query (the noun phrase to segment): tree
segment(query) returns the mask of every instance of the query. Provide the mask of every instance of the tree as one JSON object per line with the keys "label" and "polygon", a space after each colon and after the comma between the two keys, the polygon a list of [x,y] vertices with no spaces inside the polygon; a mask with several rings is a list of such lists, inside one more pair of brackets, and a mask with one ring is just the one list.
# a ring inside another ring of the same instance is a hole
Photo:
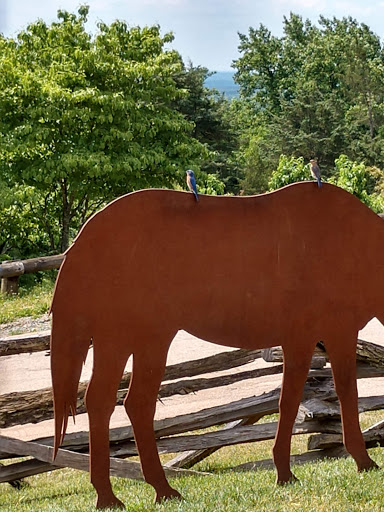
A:
{"label": "tree", "polygon": [[[380,213],[384,211],[384,196],[383,191],[384,180],[382,172],[364,165],[364,163],[350,160],[346,155],[341,155],[335,162],[335,167],[329,182],[346,190],[357,197],[375,212]],[[309,164],[304,161],[303,157],[296,158],[292,156],[281,155],[277,169],[273,171],[269,180],[269,190],[275,190],[289,184],[312,179],[310,172]]]}
{"label": "tree", "polygon": [[184,115],[187,120],[194,124],[194,128],[192,134],[196,139],[207,147],[208,151],[205,159],[201,165],[201,172],[215,175],[225,184],[225,193],[238,193],[239,185],[236,164],[231,158],[232,153],[237,147],[237,137],[233,130],[230,112],[230,102],[219,91],[205,87],[205,80],[212,74],[206,68],[189,63],[176,78],[177,84],[186,94],[175,100],[175,108]]}
{"label": "tree", "polygon": [[[50,238],[53,233],[57,236],[59,232],[59,225],[57,220],[50,218],[47,214],[47,209],[42,197],[32,186],[16,185],[9,189],[6,184],[2,182],[1,186],[0,209],[0,254],[2,259],[6,256],[12,258],[23,258],[27,255],[31,257],[52,252],[54,245],[54,240]],[[51,229],[44,229],[48,223]],[[43,226],[40,222],[44,222]]]}
{"label": "tree", "polygon": [[[32,24],[15,39],[0,39],[0,173],[10,185],[17,183],[34,187],[43,196],[43,202],[50,211],[50,218],[59,219],[61,237],[55,241],[56,250],[63,251],[68,247],[71,229],[76,231],[83,221],[102,204],[124,193],[146,187],[171,187],[184,181],[184,169],[193,164],[198,165],[206,153],[205,148],[192,135],[193,126],[173,106],[173,102],[183,94],[173,78],[182,70],[181,58],[177,52],[163,49],[173,39],[170,33],[162,37],[158,26],[129,29],[124,22],[116,21],[109,26],[103,23],[98,24],[98,33],[94,38],[84,30],[89,8],[79,7],[78,15],[58,11],[58,21],[48,26],[42,20]],[[55,228],[49,225],[46,229],[55,237]]]}
{"label": "tree", "polygon": [[240,57],[233,65],[237,68],[236,79],[240,86],[242,97],[253,104],[253,116],[266,127],[257,133],[264,133],[262,144],[276,165],[280,154],[302,156],[307,160],[317,156],[324,172],[328,174],[332,172],[335,159],[342,153],[346,153],[352,160],[363,160],[369,165],[384,168],[383,120],[384,107],[384,54],[380,39],[366,26],[351,18],[333,19],[320,18],[318,27],[292,13],[289,18],[284,18],[284,35],[279,38],[275,37],[262,25],[257,29],[250,28],[248,35],[240,35]]}
{"label": "tree", "polygon": [[211,195],[223,195],[225,191],[225,186],[223,182],[218,178],[216,174],[207,174],[203,182],[199,185],[198,189],[200,193]]}
{"label": "tree", "polygon": [[240,42],[239,47],[239,52],[243,54],[233,65],[238,69],[235,77],[241,88],[241,94],[245,97],[254,97],[260,108],[269,113],[277,113],[279,110],[279,94],[280,84],[282,77],[282,69],[280,63],[280,59],[282,48],[282,41],[278,38],[274,37],[271,33],[264,25],[260,24],[259,29],[250,28],[248,37],[239,33]]}
{"label": "tree", "polygon": [[384,197],[382,193],[383,178],[383,174],[364,165],[364,163],[350,160],[346,155],[341,155],[335,162],[335,175],[330,181],[353,194],[374,211],[381,214],[384,210]]}
{"label": "tree", "polygon": [[309,164],[305,164],[303,157],[296,158],[291,156],[281,155],[279,160],[279,164],[276,170],[272,172],[268,185],[269,185],[269,190],[274,190],[295,182],[304,181],[311,179]]}

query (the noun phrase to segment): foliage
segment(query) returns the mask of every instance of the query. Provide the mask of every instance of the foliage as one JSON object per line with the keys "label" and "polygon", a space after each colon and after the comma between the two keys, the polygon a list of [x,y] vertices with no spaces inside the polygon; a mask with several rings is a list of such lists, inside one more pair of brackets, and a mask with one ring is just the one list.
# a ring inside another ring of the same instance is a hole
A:
{"label": "foliage", "polygon": [[364,203],[377,213],[382,213],[384,210],[384,196],[377,191],[380,184],[383,180],[382,173],[375,173],[364,165],[364,163],[359,163],[352,161],[345,155],[341,155],[335,162],[336,173],[331,182],[343,188],[358,197]]}
{"label": "foliage", "polygon": [[235,163],[242,194],[251,194],[265,192],[268,188],[268,180],[272,169],[276,168],[278,160],[268,149],[267,145],[268,135],[268,127],[262,113],[255,114],[255,106],[253,101],[248,99],[243,98],[232,100],[229,111],[232,129],[236,135],[238,140],[238,145],[234,150],[231,157]]}
{"label": "foliage", "polygon": [[194,67],[190,62],[175,79],[179,87],[188,93],[175,100],[175,106],[185,117],[189,121],[195,125],[192,134],[196,139],[207,147],[208,153],[202,163],[201,170],[209,174],[215,174],[225,185],[225,193],[236,193],[239,188],[236,165],[231,158],[231,154],[237,146],[237,138],[232,128],[230,110],[230,102],[221,94],[217,90],[209,88],[204,85],[207,78],[212,75],[206,68],[200,66]]}
{"label": "foliage", "polygon": [[[346,190],[356,196],[375,212],[380,213],[384,211],[384,197],[382,188],[384,179],[382,172],[376,169],[369,168],[363,163],[359,163],[351,160],[345,155],[341,155],[335,162],[335,167],[333,171],[333,175],[328,181]],[[303,156],[298,158],[291,156],[281,155],[277,169],[273,171],[268,182],[269,190],[275,190],[291,183],[312,179],[310,172],[309,164],[305,164]]]}
{"label": "foliage", "polygon": [[140,188],[155,186],[171,186],[185,178],[179,170],[200,161],[205,152],[204,147],[191,135],[192,125],[171,105],[182,94],[173,77],[181,71],[182,65],[179,53],[163,49],[173,39],[170,33],[162,37],[158,26],[129,29],[124,22],[116,21],[109,26],[99,22],[97,35],[93,37],[84,30],[89,8],[79,7],[78,16],[64,11],[58,11],[58,21],[48,26],[41,20],[28,26],[15,40],[0,38],[0,173],[11,187],[15,184],[31,186],[41,193],[42,200],[49,210],[49,218],[56,219],[60,226],[60,239],[55,241],[56,250],[62,251],[68,246],[71,227],[75,229],[100,205],[123,193]]}
{"label": "foliage", "polygon": [[200,182],[200,185],[197,186],[199,193],[211,195],[223,195],[225,191],[225,185],[216,174],[207,174],[203,182]]}
{"label": "foliage", "polygon": [[268,184],[270,190],[274,190],[295,182],[308,180],[311,176],[310,173],[309,164],[305,164],[303,157],[296,158],[292,156],[281,155],[279,161],[277,170],[273,171]]}
{"label": "foliage", "polygon": [[[94,36],[85,31],[89,8],[82,5],[76,14],[59,11],[57,21],[49,25],[40,20],[30,25],[14,39],[0,38],[0,252],[12,257],[25,257],[63,251],[79,228],[93,212],[118,195],[140,188],[155,187],[185,187],[185,169],[197,169],[200,193],[259,193],[302,179],[310,179],[309,169],[303,163],[317,156],[324,176],[352,191],[376,211],[382,211],[384,155],[384,56],[381,40],[366,26],[351,18],[333,19],[320,18],[317,26],[295,14],[283,19],[283,37],[276,37],[264,26],[249,29],[248,35],[240,34],[240,58],[233,63],[242,97],[229,101],[217,91],[204,87],[205,80],[211,73],[204,67],[184,64],[176,51],[167,49],[173,34],[161,35],[159,26],[130,28],[120,20],[109,25],[100,22]],[[365,172],[345,163],[333,165],[342,154],[352,162],[364,162]]]}
{"label": "foliage", "polygon": [[59,237],[59,223],[57,219],[52,218],[48,204],[44,202],[42,194],[34,187],[30,186],[17,184],[12,188],[3,183],[1,187],[0,208],[0,261],[9,257],[13,259],[22,258],[26,255],[29,257],[38,256],[42,254],[49,254],[55,250],[55,245],[54,240]]}
{"label": "foliage", "polygon": [[250,28],[248,35],[240,34],[240,58],[233,64],[237,70],[235,77],[240,86],[242,96],[253,105],[252,117],[264,126],[262,142],[263,149],[276,164],[280,154],[303,156],[307,160],[316,156],[323,171],[327,174],[333,167],[335,159],[344,153],[353,160],[364,161],[367,165],[384,168],[383,138],[384,106],[384,54],[380,39],[366,26],[351,18],[327,19],[321,16],[317,26],[293,13],[289,18],[284,18],[282,37],[273,36],[265,26],[261,25],[258,29]]}

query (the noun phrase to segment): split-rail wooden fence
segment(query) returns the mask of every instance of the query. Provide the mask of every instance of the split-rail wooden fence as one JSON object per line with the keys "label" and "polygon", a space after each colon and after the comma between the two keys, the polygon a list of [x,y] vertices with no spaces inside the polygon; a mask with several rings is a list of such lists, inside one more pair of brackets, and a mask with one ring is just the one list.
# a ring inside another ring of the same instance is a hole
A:
{"label": "split-rail wooden fence", "polygon": [[[276,431],[277,422],[257,423],[262,417],[278,412],[280,387],[269,392],[232,401],[229,394],[227,404],[155,421],[155,428],[159,452],[174,454],[170,461],[164,465],[168,477],[197,473],[189,468],[223,446],[273,439]],[[26,442],[4,435],[4,429],[16,425],[39,422],[53,417],[52,390],[48,389],[0,395],[0,482],[8,482],[16,486],[27,476],[66,467],[88,470],[88,432],[69,433],[53,464],[52,459],[53,436],[47,431],[47,437]],[[159,392],[159,399],[180,394],[187,395],[201,390],[222,387],[247,379],[255,379],[254,392],[257,393],[257,379],[282,373],[282,353],[279,347],[265,350],[237,350],[223,352],[209,357],[167,366],[163,382]],[[339,407],[326,354],[320,344],[314,356],[294,429],[293,434],[310,434],[307,453],[292,457],[293,464],[316,460],[326,457],[342,457],[347,456],[342,444],[341,428]],[[110,436],[111,475],[138,479],[142,477],[139,463],[127,459],[137,454],[132,429],[129,425],[123,428],[111,428]],[[384,377],[384,347],[364,341],[359,340],[357,348],[358,378]],[[32,352],[49,350],[49,331],[41,333],[0,338],[0,357]],[[383,421],[363,431],[367,446],[384,444]],[[359,400],[359,412],[384,409],[384,392],[377,396],[366,397]],[[263,460],[238,466],[233,470],[247,470],[272,466],[272,460]],[[130,374],[125,372],[117,396],[117,404],[122,404],[129,382]],[[87,382],[82,382],[79,387],[78,402],[78,412],[85,412],[84,398]],[[270,363],[262,366],[256,364],[259,357]],[[214,426],[218,428],[205,432],[200,431]],[[227,369],[238,369],[229,375]]]}
{"label": "split-rail wooden fence", "polygon": [[[227,404],[154,422],[159,452],[176,454],[165,466],[168,477],[195,473],[188,469],[223,446],[274,439],[277,422],[257,423],[261,418],[278,412],[279,387],[270,392],[234,401],[229,398]],[[52,462],[53,436],[26,442],[4,435],[4,428],[38,422],[53,418],[52,389],[0,394],[0,483],[8,482],[17,487],[22,479],[28,476],[65,467],[89,470],[88,432],[68,433],[56,459]],[[254,389],[257,394],[257,379],[282,373],[282,351],[278,346],[271,349],[250,351],[242,350],[229,351],[205,358],[167,366],[163,382],[159,392],[159,399],[180,394],[186,395],[200,390],[226,386],[247,379],[256,379]],[[301,463],[328,457],[344,457],[348,455],[343,447],[339,407],[325,350],[320,344],[314,356],[292,434],[310,434],[307,453],[292,457],[292,463]],[[137,454],[131,427],[110,429],[111,475],[142,479],[139,463],[126,459]],[[26,273],[59,268],[65,255],[59,255],[18,261],[0,263],[1,293],[17,293],[19,276]],[[49,350],[50,331],[0,339],[0,357]],[[357,346],[358,378],[384,377],[384,347],[360,340]],[[363,431],[367,447],[384,444],[384,420]],[[359,399],[359,412],[384,409],[384,392],[378,395]],[[250,470],[273,465],[271,459],[243,464],[233,470]],[[130,374],[125,373],[117,395],[117,404],[122,404],[129,384]],[[78,412],[85,412],[84,398],[87,382],[82,382],[79,387]],[[264,368],[252,367],[259,357],[270,363]],[[230,375],[222,371],[237,367],[237,372]],[[202,433],[202,429],[216,426],[216,430]]]}
{"label": "split-rail wooden fence", "polygon": [[0,265],[1,293],[8,294],[17,294],[19,287],[19,277],[24,274],[33,273],[43,271],[51,270],[59,268],[64,258],[64,254],[47,256],[23,260],[11,261],[3,261]]}

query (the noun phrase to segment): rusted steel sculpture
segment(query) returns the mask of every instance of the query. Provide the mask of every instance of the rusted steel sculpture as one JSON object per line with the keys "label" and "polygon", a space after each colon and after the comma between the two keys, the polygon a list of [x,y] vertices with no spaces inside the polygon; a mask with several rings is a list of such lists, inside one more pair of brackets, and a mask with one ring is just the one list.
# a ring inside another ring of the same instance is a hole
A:
{"label": "rusted steel sculpture", "polygon": [[211,197],[202,195],[198,203],[190,193],[164,190],[143,190],[117,199],[91,218],[85,225],[66,255],[57,280],[52,307],[53,316],[51,354],[56,429],[55,446],[56,451],[64,438],[69,412],[74,413],[80,373],[91,339],[94,347],[94,368],[86,396],[90,425],[91,480],[98,494],[97,507],[124,506],[111,489],[109,477],[109,420],[115,405],[117,389],[128,357],[133,353],[133,375],[124,405],[133,426],[145,480],[155,488],[157,501],[180,495],[167,482],[157,453],[153,424],[157,394],[164,370],[169,346],[177,331],[183,329],[199,337],[221,345],[250,349],[282,345],[284,353],[284,373],[280,404],[280,417],[273,453],[279,484],[295,480],[290,468],[291,433],[315,345],[320,339],[324,342],[331,362],[342,414],[345,446],[356,462],[359,471],[377,467],[367,454],[358,420],[355,349],[358,332],[374,315],[384,322],[384,222],[355,197],[334,186],[306,182],[292,185],[268,194],[250,197]]}

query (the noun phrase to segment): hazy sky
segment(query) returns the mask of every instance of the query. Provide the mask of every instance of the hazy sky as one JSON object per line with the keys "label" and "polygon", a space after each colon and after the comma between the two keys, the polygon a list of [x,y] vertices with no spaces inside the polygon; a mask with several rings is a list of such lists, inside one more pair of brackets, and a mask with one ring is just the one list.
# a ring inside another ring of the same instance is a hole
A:
{"label": "hazy sky", "polygon": [[173,31],[175,38],[173,47],[181,53],[185,62],[191,60],[194,65],[202,65],[213,71],[230,70],[232,61],[238,57],[239,32],[246,35],[250,26],[257,28],[261,22],[268,27],[274,35],[281,36],[283,16],[289,16],[289,12],[294,12],[316,23],[320,14],[329,18],[351,16],[366,24],[384,40],[384,0],[89,0],[84,2],[77,0],[0,0],[0,31],[7,36],[12,36],[39,17],[49,23],[55,20],[58,8],[75,13],[81,2],[91,6],[88,27],[89,32],[96,32],[96,23],[101,20],[109,24],[116,19],[125,20],[130,26],[159,24],[163,33]]}

